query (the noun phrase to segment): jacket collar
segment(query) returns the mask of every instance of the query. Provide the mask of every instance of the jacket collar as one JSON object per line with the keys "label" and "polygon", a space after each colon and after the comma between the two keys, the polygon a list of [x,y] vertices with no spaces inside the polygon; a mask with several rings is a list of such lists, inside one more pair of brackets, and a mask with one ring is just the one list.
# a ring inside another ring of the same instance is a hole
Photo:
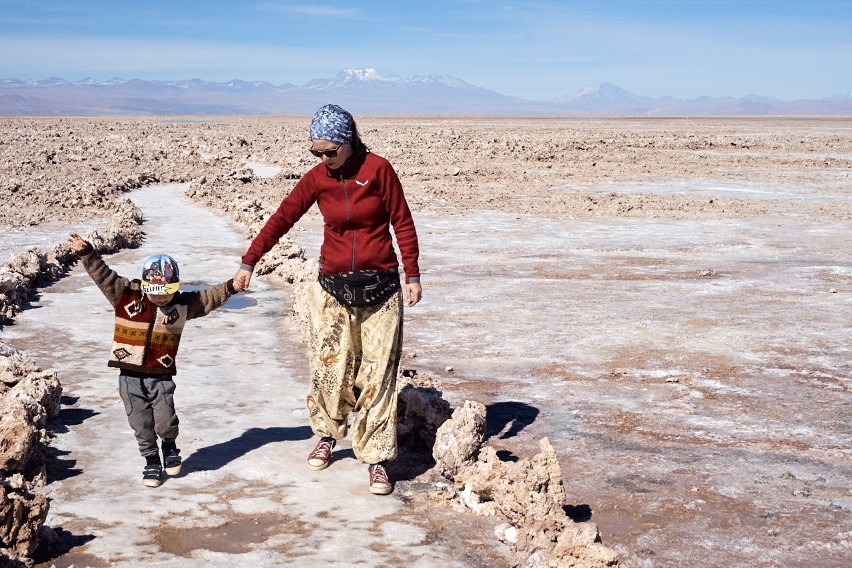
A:
{"label": "jacket collar", "polygon": [[361,150],[350,156],[340,168],[333,170],[326,168],[327,175],[336,179],[350,179],[356,176],[364,162],[368,151],[366,148],[362,148]]}

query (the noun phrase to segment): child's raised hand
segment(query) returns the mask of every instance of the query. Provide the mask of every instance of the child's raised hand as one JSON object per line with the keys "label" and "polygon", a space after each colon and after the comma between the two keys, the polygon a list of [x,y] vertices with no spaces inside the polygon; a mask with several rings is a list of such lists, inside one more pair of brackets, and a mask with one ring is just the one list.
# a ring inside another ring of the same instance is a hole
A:
{"label": "child's raised hand", "polygon": [[73,252],[78,255],[86,251],[90,244],[82,238],[79,234],[75,233],[70,233],[69,238],[69,243]]}

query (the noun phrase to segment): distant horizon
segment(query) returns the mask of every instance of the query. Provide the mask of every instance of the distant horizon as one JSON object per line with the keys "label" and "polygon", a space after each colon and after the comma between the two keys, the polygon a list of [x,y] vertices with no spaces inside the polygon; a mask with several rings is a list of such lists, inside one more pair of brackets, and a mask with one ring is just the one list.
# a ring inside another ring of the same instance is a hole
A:
{"label": "distant horizon", "polygon": [[631,92],[654,98],[739,97],[758,95],[783,100],[821,99],[852,90],[852,2],[837,0],[792,1],[714,0],[623,2],[612,0],[532,1],[439,0],[429,3],[392,3],[366,0],[358,4],[298,3],[291,0],[256,0],[243,4],[214,0],[161,1],[116,5],[93,0],[75,2],[7,0],[0,3],[0,50],[7,55],[0,62],[0,77],[136,78],[153,81],[172,81],[193,78],[222,83],[241,76],[276,85],[287,83],[301,85],[317,77],[330,77],[341,69],[370,68],[401,77],[450,75],[486,89],[527,100],[546,101],[569,95],[591,85],[611,83]]}
{"label": "distant horizon", "polygon": [[[383,78],[399,77],[404,80],[410,80],[424,75],[414,75],[404,76],[393,74],[384,74],[380,71],[367,68],[355,68],[351,69],[343,69],[331,75],[323,77],[315,77],[302,83],[287,81],[273,83],[264,80],[235,77],[225,80],[210,80],[200,77],[189,77],[166,79],[114,76],[106,78],[87,76],[76,79],[70,79],[66,77],[54,76],[37,78],[33,77],[26,78],[18,77],[0,77],[0,81],[20,81],[26,83],[34,83],[43,82],[55,79],[74,84],[89,80],[99,83],[107,83],[111,81],[127,82],[132,81],[145,81],[157,83],[177,83],[191,81],[200,81],[207,84],[226,84],[232,82],[239,82],[249,84],[267,84],[277,88],[290,85],[300,88],[313,81],[330,79],[342,73],[353,71],[375,71]],[[688,98],[683,98],[664,94],[657,97],[652,97],[643,93],[631,91],[612,81],[605,81],[598,84],[581,87],[572,93],[568,93],[549,99],[524,99],[533,102],[552,102],[557,99],[574,96],[591,89],[597,89],[609,85],[623,90],[631,94],[654,99],[662,99],[671,98],[677,100],[691,100],[705,98],[728,98],[737,100],[754,97],[774,99],[781,102],[794,102],[802,100],[809,100],[820,101],[845,96],[852,96],[852,89],[812,98],[794,99],[785,99],[762,93],[748,93],[744,95],[713,95],[701,94]],[[476,87],[481,87],[462,78],[447,74],[434,74],[425,77],[451,77],[465,82]],[[494,91],[502,95],[511,96],[506,94]]]}

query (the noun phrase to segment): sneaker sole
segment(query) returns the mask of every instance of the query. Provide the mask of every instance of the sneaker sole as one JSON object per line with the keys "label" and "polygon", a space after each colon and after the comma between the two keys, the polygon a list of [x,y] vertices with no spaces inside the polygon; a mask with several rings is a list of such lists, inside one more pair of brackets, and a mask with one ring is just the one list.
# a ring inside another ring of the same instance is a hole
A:
{"label": "sneaker sole", "polygon": [[142,482],[145,486],[150,487],[157,487],[161,485],[161,480],[159,479],[143,479]]}
{"label": "sneaker sole", "polygon": [[182,468],[182,464],[179,465],[174,467],[166,467],[164,470],[167,474],[171,476],[175,476],[180,474]]}
{"label": "sneaker sole", "polygon": [[389,485],[388,486],[380,485],[370,485],[369,488],[370,493],[377,495],[386,495],[392,493],[393,487]]}
{"label": "sneaker sole", "polygon": [[328,461],[321,463],[323,464],[317,465],[311,464],[309,460],[308,462],[308,466],[311,470],[316,471],[320,471],[326,469],[330,464],[330,460]]}

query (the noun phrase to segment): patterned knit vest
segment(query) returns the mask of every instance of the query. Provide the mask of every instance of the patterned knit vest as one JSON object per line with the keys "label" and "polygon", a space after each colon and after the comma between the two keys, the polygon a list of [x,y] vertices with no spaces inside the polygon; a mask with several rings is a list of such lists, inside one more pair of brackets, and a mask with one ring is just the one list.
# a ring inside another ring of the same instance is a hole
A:
{"label": "patterned knit vest", "polygon": [[134,286],[122,293],[115,307],[115,324],[113,346],[108,366],[153,375],[174,375],[176,371],[176,357],[183,328],[187,320],[187,306],[172,301],[170,305],[158,307],[149,302]]}

